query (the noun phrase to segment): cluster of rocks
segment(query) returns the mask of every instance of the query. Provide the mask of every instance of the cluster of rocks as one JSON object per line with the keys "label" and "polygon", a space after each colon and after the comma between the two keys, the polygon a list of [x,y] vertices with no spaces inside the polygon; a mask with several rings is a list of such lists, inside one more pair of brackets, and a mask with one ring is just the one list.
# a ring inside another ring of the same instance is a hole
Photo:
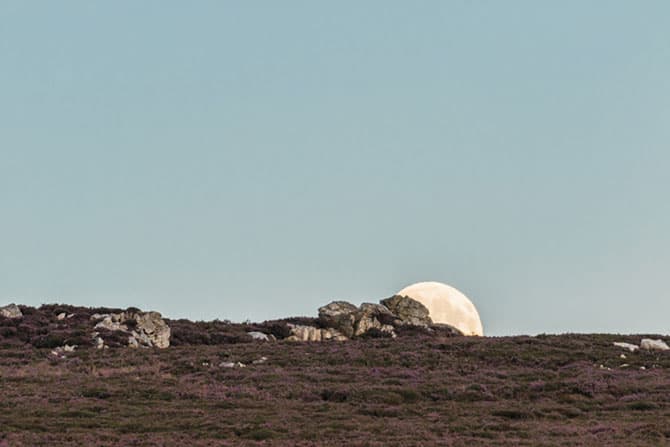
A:
{"label": "cluster of rocks", "polygon": [[670,347],[663,340],[659,339],[651,339],[645,338],[641,340],[641,341],[639,346],[631,343],[621,342],[614,342],[613,345],[627,350],[631,352],[635,352],[641,349],[644,350],[669,351]]}
{"label": "cluster of rocks", "polygon": [[96,347],[100,350],[106,346],[103,337],[101,337],[101,330],[116,332],[121,332],[127,334],[129,348],[146,347],[167,348],[170,344],[170,328],[162,318],[161,314],[157,312],[135,312],[127,311],[127,312],[103,314],[95,314],[90,317],[92,321],[96,322],[92,336]]}
{"label": "cluster of rocks", "polygon": [[[427,308],[419,302],[410,298],[401,296],[395,296],[380,301],[380,304],[370,303],[363,303],[358,307],[346,301],[334,301],[318,309],[318,323],[319,327],[303,325],[289,325],[292,334],[285,340],[292,341],[322,341],[333,340],[340,341],[360,337],[374,333],[379,336],[396,337],[396,328],[406,325],[428,327],[433,324]],[[454,333],[460,333],[454,328]]]}
{"label": "cluster of rocks", "polygon": [[62,358],[66,358],[66,354],[69,353],[74,352],[76,348],[76,345],[71,345],[65,344],[64,346],[58,347],[52,350],[51,353],[54,357],[64,359]]}

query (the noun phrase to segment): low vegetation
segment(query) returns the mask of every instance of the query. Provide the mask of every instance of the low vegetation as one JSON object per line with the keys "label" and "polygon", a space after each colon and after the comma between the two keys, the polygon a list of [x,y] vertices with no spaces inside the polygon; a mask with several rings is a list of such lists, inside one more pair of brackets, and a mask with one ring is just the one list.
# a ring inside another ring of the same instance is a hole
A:
{"label": "low vegetation", "polygon": [[[85,345],[61,356],[53,356],[51,346],[74,341],[77,336],[51,318],[38,319],[28,308],[23,321],[0,319],[0,446],[219,446],[412,446],[416,445],[481,446],[664,445],[670,442],[670,354],[666,352],[629,352],[611,345],[615,341],[638,343],[642,336],[592,335],[543,335],[535,337],[452,337],[416,331],[395,338],[370,338],[341,342],[253,342],[244,334],[248,330],[272,330],[280,339],[285,321],[244,325],[221,322],[197,323],[170,320],[174,345],[167,349],[92,348]],[[49,314],[76,311],[71,308],[48,309]]]}

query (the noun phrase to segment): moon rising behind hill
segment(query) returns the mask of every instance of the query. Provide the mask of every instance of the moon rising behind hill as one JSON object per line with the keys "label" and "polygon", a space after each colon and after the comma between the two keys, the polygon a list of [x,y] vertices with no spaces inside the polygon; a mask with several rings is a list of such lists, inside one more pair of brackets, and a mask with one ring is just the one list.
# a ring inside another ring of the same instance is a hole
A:
{"label": "moon rising behind hill", "polygon": [[395,294],[401,296],[406,296],[422,303],[429,311],[431,319],[436,323],[448,324],[457,328],[466,335],[483,336],[483,327],[477,310],[472,302],[462,293],[453,287],[437,282],[421,282],[408,286]]}

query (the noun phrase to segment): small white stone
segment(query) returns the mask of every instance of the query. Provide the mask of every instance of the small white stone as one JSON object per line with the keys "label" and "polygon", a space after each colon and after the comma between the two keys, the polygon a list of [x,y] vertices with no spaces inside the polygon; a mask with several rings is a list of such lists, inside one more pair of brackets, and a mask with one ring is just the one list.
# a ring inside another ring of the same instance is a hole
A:
{"label": "small white stone", "polygon": [[57,320],[64,320],[66,317],[66,313],[64,312],[61,313],[57,315]]}

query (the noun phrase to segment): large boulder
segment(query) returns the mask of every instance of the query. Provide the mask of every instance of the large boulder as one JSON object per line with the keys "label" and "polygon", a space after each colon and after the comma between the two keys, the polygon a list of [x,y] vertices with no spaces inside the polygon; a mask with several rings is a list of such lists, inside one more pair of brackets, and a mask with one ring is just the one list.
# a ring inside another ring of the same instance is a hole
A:
{"label": "large boulder", "polygon": [[5,306],[0,307],[0,316],[11,319],[22,318],[23,315],[20,309],[16,304],[13,303]]}
{"label": "large boulder", "polygon": [[382,305],[371,303],[363,303],[355,314],[355,323],[354,336],[360,336],[372,329],[375,329],[395,337],[393,322],[398,319],[389,309]]}
{"label": "large boulder", "polygon": [[319,321],[322,326],[329,328],[334,328],[350,339],[355,334],[356,315],[358,308],[354,305],[345,301],[334,301],[324,306],[323,306],[318,309]]}
{"label": "large boulder", "polygon": [[659,339],[645,339],[647,338],[641,340],[640,348],[644,350],[656,350],[665,351],[670,350],[670,348],[663,340]]}
{"label": "large boulder", "polygon": [[162,319],[162,315],[158,312],[153,311],[151,312],[138,313],[133,317],[137,323],[136,327],[136,331],[145,334],[154,346],[158,348],[167,348],[170,344],[170,336],[171,332],[169,327],[166,322]]}
{"label": "large boulder", "polygon": [[396,296],[381,300],[380,303],[387,308],[404,323],[407,324],[419,326],[428,326],[433,323],[429,315],[429,310],[421,303],[411,298],[403,296],[395,295]]}

